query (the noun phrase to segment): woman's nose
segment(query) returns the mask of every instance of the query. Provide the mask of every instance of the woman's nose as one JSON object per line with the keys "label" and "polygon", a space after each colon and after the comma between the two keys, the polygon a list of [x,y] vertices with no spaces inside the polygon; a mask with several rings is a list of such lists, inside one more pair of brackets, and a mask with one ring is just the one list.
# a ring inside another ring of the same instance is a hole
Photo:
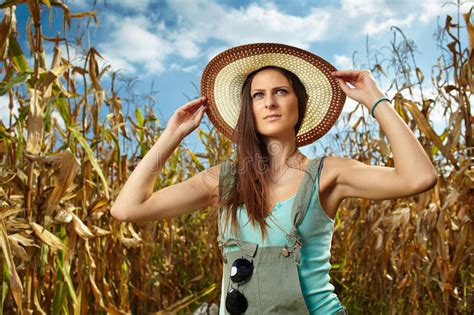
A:
{"label": "woman's nose", "polygon": [[274,100],[272,96],[267,96],[265,99],[265,108],[267,108],[275,106],[275,104]]}

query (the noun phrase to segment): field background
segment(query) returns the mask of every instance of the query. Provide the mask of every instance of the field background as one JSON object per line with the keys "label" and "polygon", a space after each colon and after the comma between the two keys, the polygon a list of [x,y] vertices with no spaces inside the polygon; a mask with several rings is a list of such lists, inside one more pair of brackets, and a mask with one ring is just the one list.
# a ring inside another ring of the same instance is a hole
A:
{"label": "field background", "polygon": [[[1,2],[0,55],[2,60],[0,94],[3,103],[0,125],[0,209],[1,313],[69,314],[124,313],[191,313],[203,303],[219,303],[222,262],[216,242],[216,222],[207,217],[209,208],[169,220],[137,224],[117,222],[109,213],[110,207],[130,173],[160,136],[165,125],[149,107],[133,106],[134,78],[122,78],[108,67],[101,67],[102,52],[69,35],[71,21],[83,21],[83,27],[100,22],[95,11],[74,11],[60,1],[9,1]],[[386,56],[392,61],[386,66],[374,59],[370,67],[374,74],[394,77],[390,89],[392,104],[417,137],[439,172],[439,183],[431,191],[409,198],[380,201],[352,198],[345,199],[339,208],[332,247],[331,276],[338,295],[351,314],[362,314],[368,309],[381,314],[456,314],[473,312],[472,228],[473,192],[471,101],[474,78],[474,27],[471,21],[472,9],[458,16],[445,15],[437,32],[442,51],[430,77],[419,69],[411,40],[396,26],[392,30],[394,36]],[[203,125],[196,133],[203,150],[196,151],[183,144],[177,147],[155,183],[155,190],[173,185],[233,155],[231,143],[212,127]],[[335,134],[325,152],[339,152],[368,164],[394,166],[387,140],[382,132],[371,128],[371,117],[363,114],[354,123],[350,117],[363,110],[361,104],[341,119],[351,133]],[[53,36],[42,34],[42,26],[52,14],[62,14],[61,31]],[[20,6],[30,12],[25,34],[20,33],[15,10]],[[430,116],[441,111],[448,124],[440,133],[434,130]],[[82,48],[83,60],[81,64],[71,61],[69,49],[72,42]],[[435,93],[424,94],[422,82],[430,79]],[[27,51],[18,41],[19,36],[27,37]],[[155,95],[143,95],[142,102],[153,102]],[[44,51],[45,43],[54,43],[52,51]],[[467,46],[463,46],[460,36],[468,37]],[[46,63],[46,54],[51,55],[51,64]],[[26,61],[32,56],[32,66]]]}

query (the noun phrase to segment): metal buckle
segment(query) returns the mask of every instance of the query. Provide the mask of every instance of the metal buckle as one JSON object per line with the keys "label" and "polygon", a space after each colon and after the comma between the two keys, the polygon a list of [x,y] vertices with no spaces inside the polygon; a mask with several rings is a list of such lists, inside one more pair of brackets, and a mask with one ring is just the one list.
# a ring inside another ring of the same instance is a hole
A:
{"label": "metal buckle", "polygon": [[286,247],[281,248],[281,255],[285,257],[288,257],[290,254],[290,252],[288,248],[287,249],[287,245],[284,246]]}
{"label": "metal buckle", "polygon": [[295,247],[296,245],[297,244],[301,249],[302,245],[302,242],[301,241],[297,239],[295,242]]}

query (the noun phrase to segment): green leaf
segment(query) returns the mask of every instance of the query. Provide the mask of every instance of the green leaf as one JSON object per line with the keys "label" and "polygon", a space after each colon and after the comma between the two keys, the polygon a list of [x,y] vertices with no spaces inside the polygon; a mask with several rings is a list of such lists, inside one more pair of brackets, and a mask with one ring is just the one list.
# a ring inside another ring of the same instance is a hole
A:
{"label": "green leaf", "polygon": [[64,281],[60,280],[59,279],[61,277],[61,273],[59,271],[58,274],[58,279],[56,283],[54,291],[53,303],[52,308],[52,314],[56,315],[56,314],[60,315],[61,306],[63,305],[66,298],[66,294],[67,292],[65,288],[65,284]]}
{"label": "green leaf", "polygon": [[39,268],[40,266],[39,274],[43,276],[46,270],[46,266],[48,266],[48,255],[50,251],[49,246],[45,245],[47,244],[41,243],[40,258],[40,263]]}
{"label": "green leaf", "polygon": [[12,126],[13,127],[17,126],[17,125],[21,127],[21,123],[23,123],[27,117],[29,110],[29,105],[26,105],[26,106],[19,108],[19,114],[18,118],[16,118]]}
{"label": "green leaf", "polygon": [[65,98],[57,98],[55,104],[57,109],[60,115],[64,121],[66,126],[70,126],[71,124],[71,115],[70,110],[67,103]]}
{"label": "green leaf", "polygon": [[15,86],[21,83],[23,83],[31,77],[31,74],[34,72],[28,71],[20,73],[18,75],[13,78],[2,87],[0,87],[0,96],[2,96],[4,95]]}
{"label": "green leaf", "polygon": [[[203,129],[198,129],[197,134],[198,132],[198,136],[202,144],[204,145],[208,142],[209,138],[209,134],[202,130]],[[203,136],[206,138],[206,141],[204,141]]]}
{"label": "green leaf", "polygon": [[108,136],[115,144],[117,149],[117,159],[116,161],[119,166],[120,164],[120,144],[115,134],[108,129],[106,129],[105,131],[104,129],[104,134]]}
{"label": "green leaf", "polygon": [[204,167],[201,162],[193,152],[187,147],[185,147],[185,149],[188,153],[192,160],[193,161],[200,172],[204,170]]}
{"label": "green leaf", "polygon": [[73,284],[69,271],[70,268],[65,264],[64,257],[64,251],[60,250],[57,256],[56,255],[56,260],[58,264],[59,269],[61,272],[66,282],[69,293],[72,299],[74,304],[77,305],[77,299],[74,288]]}
{"label": "green leaf", "polygon": [[10,274],[8,270],[7,264],[4,261],[3,264],[3,272],[2,287],[1,306],[0,311],[0,315],[3,315],[4,305],[5,299],[8,293],[10,277]]}
{"label": "green leaf", "polygon": [[342,266],[342,264],[338,263],[334,264],[332,264],[331,267],[331,269],[340,269]]}
{"label": "green leaf", "polygon": [[17,72],[21,73],[26,72],[30,70],[26,59],[15,37],[11,35],[9,37],[9,45],[8,54],[10,57]]}
{"label": "green leaf", "polygon": [[44,125],[44,129],[45,133],[49,133],[50,131],[51,125],[52,107],[53,99],[50,99],[47,104],[45,109],[43,121]]}
{"label": "green leaf", "polygon": [[136,114],[137,122],[138,126],[143,127],[144,125],[144,121],[143,116],[141,112],[140,108],[136,108]]}

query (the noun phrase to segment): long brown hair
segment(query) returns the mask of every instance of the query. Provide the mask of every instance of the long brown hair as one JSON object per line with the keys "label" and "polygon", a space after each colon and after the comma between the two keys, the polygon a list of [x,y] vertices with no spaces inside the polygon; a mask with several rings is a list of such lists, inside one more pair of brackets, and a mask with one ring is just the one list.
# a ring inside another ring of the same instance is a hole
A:
{"label": "long brown hair", "polygon": [[226,214],[226,228],[228,225],[229,217],[232,216],[231,230],[235,235],[239,235],[238,216],[238,207],[244,203],[251,224],[255,227],[256,222],[260,225],[262,237],[265,240],[267,232],[267,223],[265,220],[265,206],[267,202],[266,190],[266,181],[265,176],[269,166],[269,154],[268,149],[263,140],[264,136],[257,131],[252,108],[251,87],[252,80],[258,72],[267,69],[273,69],[282,73],[289,81],[295,92],[297,99],[299,117],[294,129],[296,136],[301,126],[306,108],[308,97],[305,87],[297,76],[290,71],[276,66],[267,66],[256,70],[248,75],[243,85],[241,93],[241,108],[237,124],[234,130],[233,138],[236,144],[237,161],[233,166],[234,187],[222,187],[227,191],[222,194],[223,198],[218,203],[217,207],[227,209]]}

